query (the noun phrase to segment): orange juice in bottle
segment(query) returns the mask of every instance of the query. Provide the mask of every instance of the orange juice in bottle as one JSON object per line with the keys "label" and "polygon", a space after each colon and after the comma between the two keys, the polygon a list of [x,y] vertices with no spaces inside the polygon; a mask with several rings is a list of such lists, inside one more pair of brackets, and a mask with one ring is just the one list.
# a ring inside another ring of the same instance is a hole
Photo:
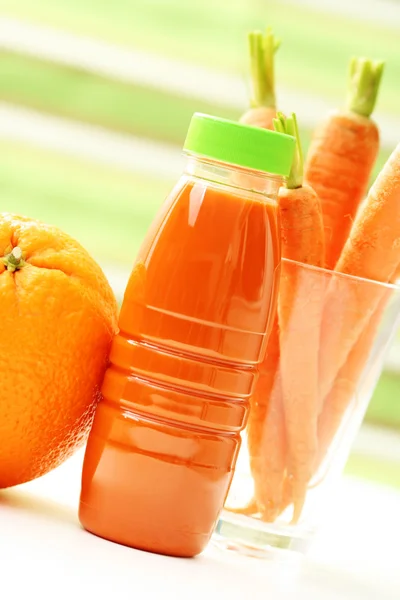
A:
{"label": "orange juice in bottle", "polygon": [[295,140],[289,136],[195,113],[191,121],[184,148],[187,158],[186,170],[159,211],[142,244],[125,293],[119,320],[120,330],[113,343],[108,367],[85,454],[79,514],[82,525],[95,534],[119,543],[153,552],[186,557],[200,553],[209,541],[229,489],[240,444],[240,433],[246,423],[249,401],[257,375],[257,366],[264,354],[270,325],[275,314],[280,267],[280,238],[277,195],[283,177],[290,172]]}

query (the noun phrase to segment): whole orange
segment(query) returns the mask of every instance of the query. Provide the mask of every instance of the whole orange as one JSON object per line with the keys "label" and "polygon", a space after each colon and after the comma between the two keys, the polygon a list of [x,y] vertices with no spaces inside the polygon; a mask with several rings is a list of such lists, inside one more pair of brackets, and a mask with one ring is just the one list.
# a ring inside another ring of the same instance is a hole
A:
{"label": "whole orange", "polygon": [[66,459],[85,441],[99,396],[111,341],[117,327],[117,304],[113,293],[100,267],[77,242],[58,229],[24,217],[4,213],[0,214],[0,487],[8,487],[31,480],[48,472]]}

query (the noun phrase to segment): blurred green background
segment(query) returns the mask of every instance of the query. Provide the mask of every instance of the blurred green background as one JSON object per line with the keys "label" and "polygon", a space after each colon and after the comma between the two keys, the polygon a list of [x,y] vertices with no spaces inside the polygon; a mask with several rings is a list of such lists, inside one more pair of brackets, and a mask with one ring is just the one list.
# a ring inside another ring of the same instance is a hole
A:
{"label": "blurred green background", "polygon": [[[349,12],[349,3],[329,1],[203,0],[199,3],[173,0],[0,0],[0,147],[2,162],[0,173],[1,210],[26,214],[58,225],[80,240],[104,267],[120,297],[141,238],[161,202],[180,171],[179,153],[192,112],[201,111],[235,119],[246,109],[248,90],[246,33],[269,25],[283,42],[276,59],[277,96],[280,107],[298,112],[305,149],[316,124],[332,109],[342,107],[345,103],[347,63],[352,54],[387,60],[375,118],[382,130],[382,146],[374,177],[400,137],[400,106],[398,100],[398,74],[400,70],[400,46],[398,42],[400,4],[391,2],[392,12],[385,17],[379,1],[371,2],[369,11]],[[367,424],[400,431],[400,378],[395,360],[380,380],[366,418]],[[362,455],[355,448],[347,466],[347,472],[400,487],[400,455],[390,460]]]}

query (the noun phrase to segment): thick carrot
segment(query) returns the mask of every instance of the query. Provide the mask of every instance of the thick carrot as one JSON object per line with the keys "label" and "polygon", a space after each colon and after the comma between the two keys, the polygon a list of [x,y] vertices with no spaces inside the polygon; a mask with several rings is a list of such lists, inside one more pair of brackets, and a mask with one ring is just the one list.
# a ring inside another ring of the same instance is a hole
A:
{"label": "thick carrot", "polygon": [[[317,472],[326,456],[335,437],[339,432],[341,427],[346,425],[351,405],[355,395],[359,381],[369,356],[386,306],[391,294],[386,293],[381,299],[376,309],[350,353],[345,363],[340,370],[331,389],[324,402],[323,410],[318,419],[318,455],[314,470]],[[360,412],[360,420],[364,414]],[[353,425],[358,426],[360,422]]]}
{"label": "thick carrot", "polygon": [[[361,207],[340,258],[336,266],[338,272],[378,282],[390,282],[395,275],[400,261],[400,143],[391,155],[371,188],[366,200]],[[362,332],[372,317],[385,293],[385,288],[366,282],[362,283],[340,275],[333,277],[326,295],[321,334],[320,373],[320,393],[324,399],[331,389],[337,374],[344,364]]]}
{"label": "thick carrot", "polygon": [[[373,346],[386,307],[392,295],[392,289],[388,287],[384,293],[376,309],[350,353],[347,360],[338,373],[333,386],[325,400],[323,410],[319,417],[318,426],[318,459],[316,463],[316,471],[319,469],[328,452],[335,437],[338,433],[340,428],[346,424],[346,417],[351,408],[351,404],[354,398],[363,372],[365,368]],[[400,265],[392,278],[392,283],[396,282],[400,275]],[[364,417],[364,412],[360,410],[360,419]],[[361,422],[353,424],[357,428]]]}
{"label": "thick carrot", "polygon": [[319,196],[322,204],[326,239],[326,268],[333,269],[346,241],[359,205],[367,190],[371,172],[379,150],[379,133],[376,124],[370,119],[376,100],[384,64],[361,58],[353,58],[350,63],[348,93],[345,111],[332,114],[316,131],[309,150],[305,170],[305,180],[312,186]]}
{"label": "thick carrot", "polygon": [[274,72],[274,56],[280,44],[273,34],[271,29],[267,29],[265,34],[257,31],[249,33],[248,38],[250,58],[251,88],[250,108],[241,116],[240,122],[250,125],[268,129],[273,129],[273,120],[276,115],[275,81]]}

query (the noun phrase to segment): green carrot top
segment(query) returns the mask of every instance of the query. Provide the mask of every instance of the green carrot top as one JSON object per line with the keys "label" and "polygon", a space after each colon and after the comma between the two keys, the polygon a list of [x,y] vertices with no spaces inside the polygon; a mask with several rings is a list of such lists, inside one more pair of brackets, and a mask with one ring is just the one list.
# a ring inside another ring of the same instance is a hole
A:
{"label": "green carrot top", "polygon": [[275,131],[293,136],[296,140],[296,148],[291,170],[286,182],[287,188],[292,189],[300,188],[303,184],[304,160],[300,137],[298,128],[297,119],[295,113],[292,113],[290,117],[286,117],[280,112],[277,113],[277,118],[273,119],[273,123]]}
{"label": "green carrot top", "polygon": [[276,39],[271,29],[269,27],[264,35],[261,31],[250,32],[248,36],[250,59],[250,66],[252,93],[250,102],[252,108],[261,107],[266,107],[275,108],[276,104],[275,89],[274,66],[274,55],[280,44],[280,40]]}
{"label": "green carrot top", "polygon": [[360,57],[354,57],[350,60],[349,67],[349,75],[347,95],[347,109],[362,116],[369,117],[373,112],[385,63],[382,61],[375,61]]}

